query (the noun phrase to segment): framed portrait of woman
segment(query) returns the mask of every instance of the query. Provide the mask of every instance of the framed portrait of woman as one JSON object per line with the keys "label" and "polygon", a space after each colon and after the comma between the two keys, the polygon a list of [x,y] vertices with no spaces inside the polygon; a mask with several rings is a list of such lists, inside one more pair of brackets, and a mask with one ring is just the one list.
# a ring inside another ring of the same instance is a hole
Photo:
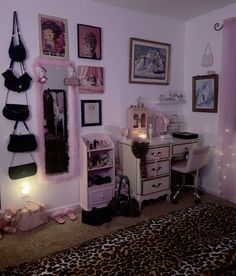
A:
{"label": "framed portrait of woman", "polygon": [[192,77],[192,111],[195,112],[208,112],[217,113],[218,101],[218,75],[214,74],[211,75],[195,76]]}
{"label": "framed portrait of woman", "polygon": [[90,59],[101,60],[101,28],[99,27],[91,26],[89,25],[79,24],[77,25],[78,45],[78,58],[83,58]]}
{"label": "framed portrait of woman", "polygon": [[41,57],[52,58],[65,59],[69,59],[68,44],[68,30],[67,19],[59,18],[46,15],[39,14],[38,18],[39,20],[39,29],[40,55]]}

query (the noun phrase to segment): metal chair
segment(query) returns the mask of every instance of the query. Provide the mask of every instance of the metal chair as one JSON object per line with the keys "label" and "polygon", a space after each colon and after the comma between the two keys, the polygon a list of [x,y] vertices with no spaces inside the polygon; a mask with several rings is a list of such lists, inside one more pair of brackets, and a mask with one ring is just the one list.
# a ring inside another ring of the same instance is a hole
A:
{"label": "metal chair", "polygon": [[[172,167],[172,171],[174,171],[178,172],[182,174],[182,183],[181,185],[177,185],[178,190],[175,193],[171,199],[172,203],[176,204],[177,200],[176,199],[182,189],[186,187],[194,188],[195,190],[194,194],[196,198],[194,202],[196,203],[200,203],[200,197],[198,189],[198,180],[199,170],[203,167],[208,163],[210,149],[210,145],[205,145],[205,146],[197,148],[193,148],[193,149],[189,151],[189,155],[187,159],[188,160],[173,162]],[[194,176],[194,181],[193,185],[185,184],[185,179],[186,174],[190,174]]]}

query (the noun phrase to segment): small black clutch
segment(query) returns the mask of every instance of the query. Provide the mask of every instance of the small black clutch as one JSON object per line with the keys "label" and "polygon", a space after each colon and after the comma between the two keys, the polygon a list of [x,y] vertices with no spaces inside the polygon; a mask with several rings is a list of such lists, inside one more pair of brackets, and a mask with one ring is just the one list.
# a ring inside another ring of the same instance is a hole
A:
{"label": "small black clutch", "polygon": [[14,166],[9,167],[8,172],[10,179],[14,180],[23,178],[34,175],[37,173],[37,164],[34,162],[30,163],[28,163],[20,165]]}

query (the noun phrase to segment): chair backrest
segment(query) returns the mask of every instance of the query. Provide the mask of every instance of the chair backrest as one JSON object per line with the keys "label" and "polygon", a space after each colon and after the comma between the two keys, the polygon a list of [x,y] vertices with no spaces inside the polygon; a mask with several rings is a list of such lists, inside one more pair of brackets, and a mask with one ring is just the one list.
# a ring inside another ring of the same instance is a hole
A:
{"label": "chair backrest", "polygon": [[201,168],[207,164],[208,163],[210,148],[209,144],[198,148],[193,148],[189,153],[189,157],[186,166],[186,170],[189,172],[195,171]]}

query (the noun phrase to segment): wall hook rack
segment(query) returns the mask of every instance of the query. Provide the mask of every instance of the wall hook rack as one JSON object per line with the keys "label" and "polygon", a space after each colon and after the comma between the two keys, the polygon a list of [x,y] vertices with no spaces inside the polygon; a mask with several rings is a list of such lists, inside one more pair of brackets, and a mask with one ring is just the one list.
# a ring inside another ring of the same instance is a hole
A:
{"label": "wall hook rack", "polygon": [[219,23],[215,23],[214,28],[215,31],[220,31],[223,27],[223,23],[221,26]]}

